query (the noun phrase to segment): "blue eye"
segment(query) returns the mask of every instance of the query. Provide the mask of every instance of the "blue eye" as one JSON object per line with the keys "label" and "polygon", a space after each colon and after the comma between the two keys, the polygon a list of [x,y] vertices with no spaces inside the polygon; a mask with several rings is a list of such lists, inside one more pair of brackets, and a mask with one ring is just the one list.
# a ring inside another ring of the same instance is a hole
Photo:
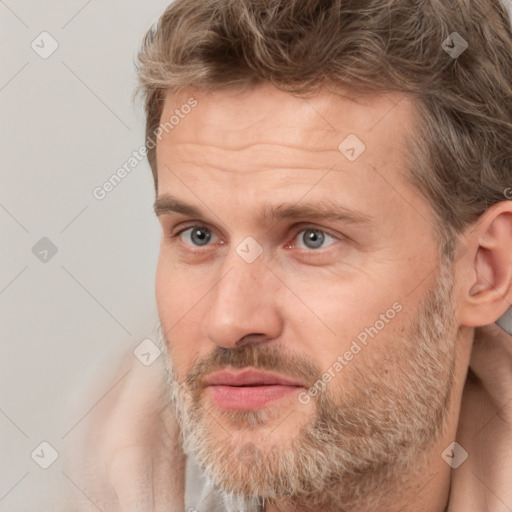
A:
{"label": "blue eye", "polygon": [[[304,245],[298,248],[315,250],[322,247],[326,240],[331,239],[334,243],[337,239],[322,230],[314,228],[304,228],[298,231],[293,240],[300,239]],[[173,238],[181,237],[188,232],[188,242],[192,242],[192,246],[201,247],[206,246],[210,241],[212,237],[212,231],[207,227],[200,225],[185,228],[173,235]]]}
{"label": "blue eye", "polygon": [[318,249],[325,242],[327,237],[335,241],[334,237],[323,231],[318,229],[308,228],[303,229],[296,235],[295,239],[296,241],[298,237],[304,244],[306,249]]}
{"label": "blue eye", "polygon": [[174,237],[180,236],[189,231],[191,231],[189,240],[193,241],[194,245],[196,245],[195,242],[197,242],[197,246],[204,246],[210,241],[212,234],[211,230],[203,226],[192,226],[194,227],[187,228],[175,234]]}

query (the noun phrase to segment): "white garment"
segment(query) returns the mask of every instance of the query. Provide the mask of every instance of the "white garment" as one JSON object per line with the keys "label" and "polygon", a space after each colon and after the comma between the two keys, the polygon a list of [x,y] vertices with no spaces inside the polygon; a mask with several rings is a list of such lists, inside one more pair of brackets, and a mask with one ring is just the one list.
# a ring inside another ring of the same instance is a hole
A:
{"label": "white garment", "polygon": [[249,501],[244,501],[231,500],[216,488],[211,481],[205,475],[193,454],[188,454],[186,462],[185,497],[185,512],[264,512],[263,506],[257,504]]}

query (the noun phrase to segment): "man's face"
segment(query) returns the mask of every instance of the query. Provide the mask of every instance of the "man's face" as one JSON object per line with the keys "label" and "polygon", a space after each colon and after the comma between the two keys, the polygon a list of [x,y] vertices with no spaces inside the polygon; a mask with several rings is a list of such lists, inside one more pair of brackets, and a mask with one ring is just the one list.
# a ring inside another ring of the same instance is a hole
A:
{"label": "man's face", "polygon": [[[440,280],[440,262],[430,206],[405,179],[405,139],[412,129],[413,106],[408,98],[393,94],[351,99],[325,92],[303,100],[267,86],[237,94],[233,92],[193,93],[198,103],[157,145],[159,212],[163,233],[156,278],[157,304],[165,343],[169,353],[171,395],[177,406],[186,450],[192,450],[219,486],[245,495],[305,497],[334,487],[347,504],[410,471],[437,439],[451,391],[456,324],[449,296],[452,287],[450,268]],[[221,376],[215,385],[206,385],[214,373],[225,370],[235,376],[248,369],[278,375],[292,383],[285,386],[270,377],[232,382]],[[192,94],[167,98],[161,122],[168,120]],[[168,195],[198,211],[173,213]]]}

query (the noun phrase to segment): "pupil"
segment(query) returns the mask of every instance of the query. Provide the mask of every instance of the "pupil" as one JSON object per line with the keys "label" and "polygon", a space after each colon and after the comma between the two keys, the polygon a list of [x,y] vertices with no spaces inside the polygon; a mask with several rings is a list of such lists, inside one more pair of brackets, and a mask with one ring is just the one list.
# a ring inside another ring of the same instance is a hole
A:
{"label": "pupil", "polygon": [[318,231],[314,230],[307,230],[305,233],[305,241],[307,246],[309,244],[306,242],[312,242],[312,244],[313,248],[317,248],[321,246],[323,242],[324,238],[323,234]]}
{"label": "pupil", "polygon": [[212,235],[208,233],[207,235],[206,230],[199,228],[194,230],[193,230],[192,234],[193,238],[196,237],[196,239],[200,242],[196,245],[205,245],[210,239]]}

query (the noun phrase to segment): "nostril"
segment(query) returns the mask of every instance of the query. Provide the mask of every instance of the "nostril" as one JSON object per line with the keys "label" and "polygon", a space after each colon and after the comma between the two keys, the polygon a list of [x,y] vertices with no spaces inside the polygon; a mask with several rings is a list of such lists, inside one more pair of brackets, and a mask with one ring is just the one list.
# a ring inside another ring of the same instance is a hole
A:
{"label": "nostril", "polygon": [[240,338],[236,344],[237,346],[240,345],[253,341],[259,341],[257,340],[264,336],[264,334],[262,333],[251,333]]}

